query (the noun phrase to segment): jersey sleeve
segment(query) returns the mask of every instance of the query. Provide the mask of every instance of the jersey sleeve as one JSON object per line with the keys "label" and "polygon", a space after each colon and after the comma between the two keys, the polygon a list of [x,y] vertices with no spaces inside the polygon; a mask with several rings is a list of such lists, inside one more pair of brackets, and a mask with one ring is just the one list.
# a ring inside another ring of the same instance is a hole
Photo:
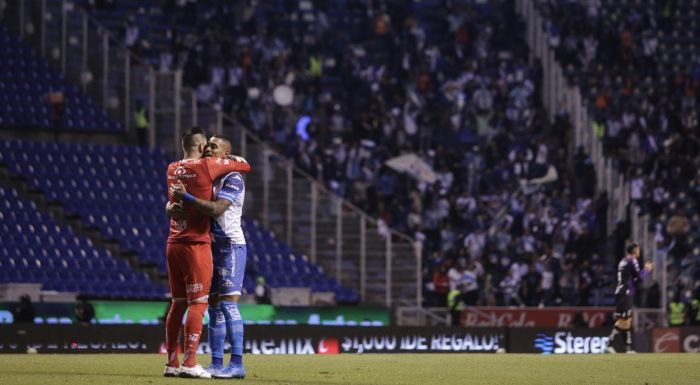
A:
{"label": "jersey sleeve", "polygon": [[225,175],[232,172],[244,173],[248,173],[251,169],[250,165],[246,162],[241,162],[234,160],[215,158],[206,158],[205,163],[212,180],[216,180],[216,179]]}
{"label": "jersey sleeve", "polygon": [[238,173],[232,173],[226,177],[220,190],[217,194],[216,199],[225,199],[233,203],[238,196],[243,192],[245,188],[244,183],[242,176]]}
{"label": "jersey sleeve", "polygon": [[636,283],[645,278],[646,274],[646,270],[640,268],[640,267],[639,263],[637,259],[633,259],[631,265],[629,269],[630,270],[633,281]]}

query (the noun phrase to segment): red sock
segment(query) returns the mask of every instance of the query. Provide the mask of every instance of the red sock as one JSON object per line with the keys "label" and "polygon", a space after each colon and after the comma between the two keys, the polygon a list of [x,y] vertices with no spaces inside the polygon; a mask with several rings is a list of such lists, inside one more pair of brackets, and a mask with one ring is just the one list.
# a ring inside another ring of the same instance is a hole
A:
{"label": "red sock", "polygon": [[201,334],[204,313],[207,307],[207,302],[197,303],[191,303],[189,306],[184,328],[185,347],[183,365],[189,367],[195,366],[196,362],[196,357],[195,357]]}
{"label": "red sock", "polygon": [[183,302],[173,302],[168,313],[166,320],[166,337],[167,365],[173,367],[179,367],[178,352],[180,343],[179,338],[182,325],[182,319],[186,309],[187,309],[187,303]]}

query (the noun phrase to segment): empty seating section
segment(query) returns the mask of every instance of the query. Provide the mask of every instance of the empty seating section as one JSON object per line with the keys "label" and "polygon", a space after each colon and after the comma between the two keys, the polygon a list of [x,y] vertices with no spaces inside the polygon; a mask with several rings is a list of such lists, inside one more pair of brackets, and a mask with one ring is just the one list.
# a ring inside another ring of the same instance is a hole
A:
{"label": "empty seating section", "polygon": [[[48,128],[57,126],[66,131],[97,131],[120,132],[124,130],[121,123],[109,119],[105,111],[96,105],[74,85],[69,85],[59,73],[54,70],[30,48],[22,44],[18,37],[8,32],[5,26],[0,25],[0,128]],[[63,104],[60,119],[54,122],[52,118],[52,107],[47,100],[51,92],[63,94]]]}
{"label": "empty seating section", "polygon": [[104,238],[118,240],[122,249],[138,251],[142,261],[158,265],[165,270],[162,252],[167,235],[166,218],[163,208],[165,193],[163,171],[168,163],[161,152],[149,153],[138,147],[83,145],[48,142],[14,141],[5,142],[2,146],[11,174],[26,177],[29,186],[43,191],[49,200],[62,203],[68,213],[80,216],[85,223],[97,227]]}
{"label": "empty seating section", "polygon": [[[118,241],[121,250],[136,253],[144,266],[156,266],[164,274],[166,270],[164,252],[168,231],[168,220],[164,210],[166,195],[164,174],[168,161],[161,150],[151,151],[134,146],[118,146],[13,140],[0,140],[0,162],[6,164],[11,175],[24,177],[31,188],[42,191],[49,201],[60,202],[68,214],[78,216],[84,223],[99,229],[102,238]],[[351,290],[339,286],[336,280],[325,275],[321,268],[310,263],[305,256],[295,252],[286,244],[277,240],[271,232],[260,227],[254,220],[244,220],[243,225],[248,247],[248,271],[243,285],[248,292],[253,292],[256,276],[263,275],[271,287],[308,287],[316,291],[334,291],[339,302],[358,302],[358,295]],[[96,279],[107,276],[111,277],[93,287],[91,282],[82,280],[84,275],[93,276],[92,269],[77,269],[88,266],[71,262],[92,260],[93,268],[111,271],[115,260],[107,254],[79,248],[86,246],[78,239],[72,240],[61,226],[53,224],[58,234],[52,234],[51,243],[27,241],[27,248],[8,249],[3,256],[3,263],[17,265],[19,256],[30,252],[38,256],[56,255],[58,264],[67,263],[68,277],[76,276],[74,282],[84,282],[87,286],[78,286],[87,293],[102,295],[102,290],[112,284],[116,292],[143,296],[147,279],[141,280],[130,290],[122,290],[121,284],[132,284],[134,276],[130,270],[121,270],[114,276],[104,274],[94,275]],[[5,213],[4,224],[9,227],[17,222],[16,239],[27,231],[23,226],[31,226],[34,232],[41,230],[46,222],[34,207],[37,217],[28,218],[22,223],[17,218],[25,219],[23,208],[16,208],[12,215]],[[6,280],[26,280],[34,276],[2,277]],[[70,290],[76,287],[51,287],[57,290]],[[41,264],[36,267],[37,272],[43,271],[45,265]],[[49,279],[46,283],[53,285],[60,282]],[[11,269],[19,274],[26,270]],[[91,258],[77,259],[86,255]]]}
{"label": "empty seating section", "polygon": [[254,277],[258,275],[265,276],[270,287],[309,287],[314,291],[321,292],[334,291],[337,302],[348,303],[354,303],[359,301],[359,296],[353,290],[339,286],[336,279],[325,275],[322,267],[312,264],[305,255],[292,251],[287,244],[276,239],[273,233],[260,227],[257,221],[247,219],[242,222],[248,250],[248,272],[244,280],[244,286],[248,292],[252,292],[255,286]]}
{"label": "empty seating section", "polygon": [[134,271],[124,259],[113,257],[107,249],[96,247],[88,238],[76,235],[69,227],[59,225],[51,215],[39,211],[35,203],[20,196],[14,188],[0,184],[0,230],[3,242],[0,246],[0,282],[41,283],[43,290],[52,290],[64,292],[74,292],[100,298],[163,298],[168,289],[165,285],[152,282],[147,274]]}

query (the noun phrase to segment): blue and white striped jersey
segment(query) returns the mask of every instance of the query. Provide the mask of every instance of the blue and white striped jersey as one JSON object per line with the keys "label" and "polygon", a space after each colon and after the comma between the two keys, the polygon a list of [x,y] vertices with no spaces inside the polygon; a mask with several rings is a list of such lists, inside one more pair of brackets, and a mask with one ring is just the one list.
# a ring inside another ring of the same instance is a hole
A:
{"label": "blue and white striped jersey", "polygon": [[214,184],[214,191],[215,199],[228,199],[232,204],[221,216],[213,219],[212,228],[212,232],[215,237],[220,238],[224,237],[229,239],[230,243],[242,245],[246,243],[241,226],[241,219],[245,195],[245,186],[242,175],[237,172],[231,172]]}

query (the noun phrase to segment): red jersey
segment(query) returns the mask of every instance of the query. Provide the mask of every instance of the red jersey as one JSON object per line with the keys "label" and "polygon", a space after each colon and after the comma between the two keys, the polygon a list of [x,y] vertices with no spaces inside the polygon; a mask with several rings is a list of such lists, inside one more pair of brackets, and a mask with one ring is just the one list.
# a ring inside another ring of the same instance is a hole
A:
{"label": "red jersey", "polygon": [[[183,160],[171,163],[167,170],[167,188],[169,192],[172,184],[179,180],[186,186],[187,192],[200,199],[213,201],[213,184],[214,180],[231,172],[248,173],[251,169],[248,163],[225,159],[215,158],[203,158],[196,160]],[[184,203],[184,209],[188,214],[187,219],[170,219],[170,231],[168,239],[168,243],[211,242],[210,235],[211,218],[197,211],[191,205]],[[175,202],[173,197],[169,195],[169,201]]]}

